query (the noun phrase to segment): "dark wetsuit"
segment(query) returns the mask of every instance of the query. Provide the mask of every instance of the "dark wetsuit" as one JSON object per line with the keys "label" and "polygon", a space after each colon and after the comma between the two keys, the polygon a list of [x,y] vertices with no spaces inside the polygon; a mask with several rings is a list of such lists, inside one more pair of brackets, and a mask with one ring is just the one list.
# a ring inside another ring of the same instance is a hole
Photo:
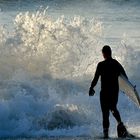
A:
{"label": "dark wetsuit", "polygon": [[110,58],[109,58],[104,61],[100,62],[97,67],[95,74],[95,76],[92,82],[91,87],[94,88],[97,83],[100,75],[101,77],[101,87],[100,100],[103,117],[103,127],[104,129],[108,129],[109,127],[109,111],[111,111],[118,122],[118,123],[121,122],[121,118],[119,113],[117,109],[118,96],[119,90],[118,76],[121,74],[125,76],[127,78],[125,71],[121,65],[117,60]]}

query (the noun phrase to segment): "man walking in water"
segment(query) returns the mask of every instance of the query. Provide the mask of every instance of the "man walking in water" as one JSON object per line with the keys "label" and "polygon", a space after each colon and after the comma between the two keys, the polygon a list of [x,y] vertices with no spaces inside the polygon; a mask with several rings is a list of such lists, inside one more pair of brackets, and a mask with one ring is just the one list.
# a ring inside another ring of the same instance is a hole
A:
{"label": "man walking in water", "polygon": [[91,86],[89,90],[89,96],[93,96],[95,92],[94,89],[98,81],[99,77],[101,77],[101,85],[100,100],[102,113],[103,119],[103,128],[104,138],[108,138],[109,124],[109,112],[111,111],[118,123],[118,128],[117,126],[118,132],[118,137],[126,137],[128,133],[122,121],[118,110],[117,109],[118,96],[119,92],[119,87],[118,78],[121,73],[123,75],[128,79],[124,69],[120,63],[116,60],[112,58],[112,52],[110,47],[106,45],[106,46],[103,47],[102,52],[103,56],[105,60],[101,62],[98,63],[94,78],[91,84]]}

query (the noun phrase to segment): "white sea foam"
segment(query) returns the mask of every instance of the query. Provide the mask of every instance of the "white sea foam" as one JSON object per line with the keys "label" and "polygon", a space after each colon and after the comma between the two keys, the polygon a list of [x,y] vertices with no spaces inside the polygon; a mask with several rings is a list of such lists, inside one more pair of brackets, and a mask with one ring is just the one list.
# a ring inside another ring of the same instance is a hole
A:
{"label": "white sea foam", "polygon": [[[0,106],[0,136],[61,136],[94,135],[100,133],[102,128],[101,125],[101,113],[99,105],[99,100],[98,96],[99,88],[96,89],[97,93],[95,97],[91,98],[88,97],[88,91],[97,63],[102,60],[101,49],[104,44],[103,36],[104,34],[102,30],[103,26],[101,22],[94,19],[91,20],[78,16],[68,19],[63,16],[57,19],[54,19],[47,14],[46,10],[43,11],[20,13],[15,17],[15,30],[9,33],[5,27],[0,27]],[[133,80],[137,77],[136,82],[140,79],[137,75],[140,68],[139,65],[140,62],[139,57],[139,50],[131,46],[132,42],[128,41],[126,36],[124,36],[117,47],[113,47],[114,55],[126,68],[132,80]],[[134,124],[140,125],[140,114],[136,107],[130,102],[128,102],[127,98],[121,95],[120,105],[119,105],[123,117],[127,122],[130,127]],[[140,128],[136,126],[135,132],[139,135]],[[114,135],[115,127],[111,131],[112,135]]]}

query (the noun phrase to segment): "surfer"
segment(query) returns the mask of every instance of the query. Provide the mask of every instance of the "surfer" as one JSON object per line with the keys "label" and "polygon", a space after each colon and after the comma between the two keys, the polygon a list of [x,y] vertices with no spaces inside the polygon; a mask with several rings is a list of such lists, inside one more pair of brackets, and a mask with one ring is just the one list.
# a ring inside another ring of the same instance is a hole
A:
{"label": "surfer", "polygon": [[118,124],[117,128],[118,132],[118,137],[126,137],[127,133],[127,131],[121,119],[120,114],[117,108],[118,97],[119,91],[119,87],[118,78],[120,74],[121,74],[127,78],[128,80],[128,78],[124,69],[120,63],[116,60],[112,58],[112,51],[110,47],[110,46],[107,45],[103,47],[102,52],[103,56],[105,60],[101,62],[98,63],[94,78],[91,84],[91,86],[89,90],[89,96],[93,96],[95,92],[94,89],[98,81],[99,77],[101,77],[101,84],[100,101],[101,107],[103,119],[103,128],[104,138],[108,138],[109,126],[109,112],[111,111],[116,120],[117,120]]}

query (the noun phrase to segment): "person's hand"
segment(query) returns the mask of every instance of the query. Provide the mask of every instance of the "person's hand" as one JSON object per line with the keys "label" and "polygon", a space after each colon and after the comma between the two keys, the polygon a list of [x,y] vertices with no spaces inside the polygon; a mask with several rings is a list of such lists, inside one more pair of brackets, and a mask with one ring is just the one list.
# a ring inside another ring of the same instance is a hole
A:
{"label": "person's hand", "polygon": [[89,96],[94,96],[95,92],[95,90],[94,89],[90,87],[89,92]]}

